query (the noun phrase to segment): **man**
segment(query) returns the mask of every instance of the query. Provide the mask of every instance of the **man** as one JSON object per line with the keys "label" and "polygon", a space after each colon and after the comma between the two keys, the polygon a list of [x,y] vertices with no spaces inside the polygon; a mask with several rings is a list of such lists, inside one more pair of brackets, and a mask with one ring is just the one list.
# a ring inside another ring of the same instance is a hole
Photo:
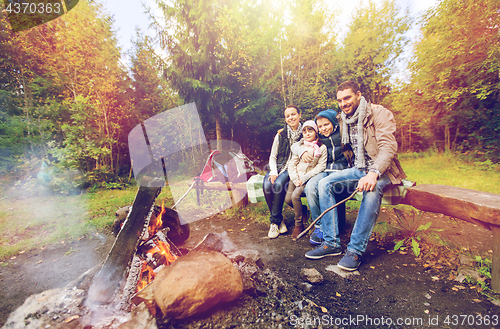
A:
{"label": "man", "polygon": [[[329,176],[329,180],[318,184],[318,190],[321,212],[342,200],[339,196],[339,186],[347,187],[357,181],[356,189],[363,192],[363,198],[346,252],[337,265],[343,270],[352,271],[358,268],[380,210],[381,201],[385,189],[391,184],[400,184],[402,179],[406,177],[397,158],[397,144],[394,134],[396,129],[396,125],[393,114],[382,106],[369,104],[362,95],[358,83],[351,81],[347,81],[338,86],[337,93],[337,101],[342,112],[337,116],[341,133],[343,150],[347,159],[352,163],[353,167],[341,171]],[[336,211],[330,211],[321,219],[324,241],[317,249],[307,252],[306,257],[312,259],[317,259],[341,254],[341,250],[338,226],[338,216]]]}
{"label": "man", "polygon": [[[318,128],[320,137],[323,144],[327,146],[327,163],[325,171],[314,176],[306,183],[305,192],[310,211],[313,220],[317,218],[321,213],[320,208],[320,201],[318,197],[318,183],[324,180],[328,180],[328,176],[332,174],[348,167],[348,163],[342,152],[341,147],[340,129],[336,118],[337,112],[331,109],[319,112],[315,119]],[[313,161],[313,155],[308,153],[301,147],[298,142],[291,147],[292,152],[300,157],[303,161],[308,162]],[[320,245],[323,241],[323,234],[321,229],[320,222],[317,222],[314,232],[310,235],[310,242],[314,245]],[[345,222],[345,204],[338,206],[338,215],[340,226]]]}

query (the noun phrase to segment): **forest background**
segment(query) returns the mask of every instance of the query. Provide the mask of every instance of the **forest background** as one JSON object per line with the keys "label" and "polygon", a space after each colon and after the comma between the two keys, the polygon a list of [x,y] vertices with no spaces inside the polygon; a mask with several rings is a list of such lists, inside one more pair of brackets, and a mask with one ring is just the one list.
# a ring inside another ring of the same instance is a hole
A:
{"label": "forest background", "polygon": [[[34,186],[45,180],[56,191],[66,192],[71,188],[119,187],[130,181],[131,171],[127,137],[131,129],[150,117],[180,105],[195,101],[207,139],[234,140],[242,146],[243,153],[252,159],[267,161],[273,137],[284,124],[283,109],[288,104],[296,104],[303,112],[303,119],[312,119],[319,111],[330,108],[338,110],[335,87],[343,81],[352,78],[360,84],[365,97],[392,110],[397,118],[399,152],[421,152],[432,150],[461,153],[479,161],[496,164],[500,159],[500,0],[442,0],[419,17],[413,17],[390,0],[377,4],[370,2],[356,11],[342,40],[338,38],[337,13],[320,0],[277,1],[193,0],[156,1],[163,15],[151,15],[156,37],[148,37],[137,31],[129,68],[123,65],[112,18],[98,1],[80,0],[77,6],[59,18],[37,27],[17,33],[11,31],[5,10],[0,18],[0,177],[5,184],[29,180]],[[393,78],[404,50],[410,42],[413,46],[413,56],[408,59],[408,75],[401,79]],[[175,160],[179,170],[189,169],[196,175],[199,168],[186,168],[189,155],[181,152]],[[421,34],[412,36],[408,31],[418,22]],[[180,133],[175,143],[183,143],[184,136]]]}

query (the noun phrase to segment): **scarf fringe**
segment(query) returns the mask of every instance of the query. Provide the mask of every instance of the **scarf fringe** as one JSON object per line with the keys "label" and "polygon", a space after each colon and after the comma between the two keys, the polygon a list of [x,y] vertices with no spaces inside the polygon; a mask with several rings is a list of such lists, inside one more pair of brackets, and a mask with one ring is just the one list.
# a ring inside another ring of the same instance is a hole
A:
{"label": "scarf fringe", "polygon": [[363,123],[366,116],[367,108],[367,103],[365,98],[361,95],[360,103],[354,114],[348,119],[344,112],[341,112],[342,122],[343,126],[342,143],[345,144],[351,144],[350,135],[348,129],[348,124],[357,123],[358,139],[356,157],[356,167],[362,169],[366,167],[365,159],[364,136]]}

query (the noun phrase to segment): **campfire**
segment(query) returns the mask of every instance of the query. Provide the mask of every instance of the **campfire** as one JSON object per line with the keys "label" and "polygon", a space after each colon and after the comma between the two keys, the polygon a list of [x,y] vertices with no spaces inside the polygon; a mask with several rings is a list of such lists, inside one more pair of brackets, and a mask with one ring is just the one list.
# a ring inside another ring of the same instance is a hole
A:
{"label": "campfire", "polygon": [[[168,238],[164,231],[165,229],[168,233],[169,227],[164,228],[162,217],[166,212],[164,205],[162,202],[161,211],[153,220],[151,220],[148,226],[146,239],[144,241],[144,237],[137,250],[137,255],[140,259],[142,263],[140,277],[138,278],[137,291],[138,292],[152,282],[159,270],[173,263],[182,254]],[[172,251],[176,249],[176,253]]]}
{"label": "campfire", "polygon": [[41,308],[40,314],[32,317],[33,313],[26,315],[22,307],[12,314],[4,328],[17,328],[19,323],[31,323],[33,328],[50,326],[65,328],[71,322],[71,328],[93,329],[102,328],[125,328],[126,319],[140,317],[151,323],[155,323],[157,318],[182,319],[206,310],[221,302],[232,301],[239,297],[243,291],[242,276],[234,264],[220,252],[224,247],[222,240],[212,233],[184,256],[172,240],[186,239],[185,228],[180,229],[180,223],[175,211],[153,204],[161,188],[141,186],[111,250],[99,271],[89,271],[79,278],[74,287],[58,290],[44,292],[42,297],[34,295],[26,300],[27,310]]}

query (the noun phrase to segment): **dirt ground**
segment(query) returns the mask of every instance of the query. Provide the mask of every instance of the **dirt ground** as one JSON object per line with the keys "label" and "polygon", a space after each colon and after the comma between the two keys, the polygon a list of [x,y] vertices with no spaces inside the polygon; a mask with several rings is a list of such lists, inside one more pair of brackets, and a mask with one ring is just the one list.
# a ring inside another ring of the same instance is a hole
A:
{"label": "dirt ground", "polygon": [[[191,236],[180,248],[191,249],[207,234],[227,232],[230,239],[240,248],[258,250],[265,267],[286,283],[275,289],[273,295],[251,296],[243,294],[236,302],[221,305],[194,318],[181,321],[163,323],[160,328],[285,328],[293,327],[324,328],[438,328],[478,327],[493,328],[500,320],[500,307],[494,304],[474,286],[454,281],[461,262],[458,255],[482,255],[491,258],[491,232],[472,224],[440,215],[426,214],[425,222],[432,220],[432,227],[446,229],[438,234],[450,247],[435,247],[425,258],[417,259],[411,251],[390,253],[394,243],[372,239],[359,269],[359,274],[343,278],[330,269],[342,257],[329,257],[319,260],[308,260],[303,255],[312,248],[306,236],[296,242],[292,240],[289,233],[274,239],[267,238],[268,225],[243,218],[227,218],[224,213],[210,218],[191,223]],[[24,253],[0,263],[0,325],[4,324],[9,314],[24,302],[27,297],[51,288],[63,287],[91,268],[103,262],[115,238],[111,235],[97,234],[93,236],[49,246]],[[305,268],[316,268],[324,277],[325,283],[305,289],[300,271]],[[348,226],[341,236],[343,247],[347,245],[356,211],[348,213]],[[378,221],[389,221],[390,211],[384,208]],[[292,211],[286,211],[285,215],[291,231],[293,220]]]}

